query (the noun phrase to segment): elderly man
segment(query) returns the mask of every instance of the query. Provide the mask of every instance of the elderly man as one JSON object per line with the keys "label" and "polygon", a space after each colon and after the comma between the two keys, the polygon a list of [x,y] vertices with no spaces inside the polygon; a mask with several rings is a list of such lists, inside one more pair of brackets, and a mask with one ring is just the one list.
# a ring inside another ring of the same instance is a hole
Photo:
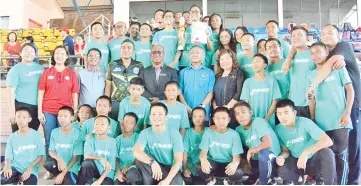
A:
{"label": "elderly man", "polygon": [[140,72],[139,77],[143,79],[145,83],[145,90],[143,94],[143,96],[150,100],[153,103],[165,99],[164,91],[165,87],[165,84],[170,81],[178,81],[178,77],[177,72],[176,70],[167,66],[163,64],[164,56],[164,49],[162,45],[152,45],[151,52],[152,66],[150,66],[146,68],[142,71]]}

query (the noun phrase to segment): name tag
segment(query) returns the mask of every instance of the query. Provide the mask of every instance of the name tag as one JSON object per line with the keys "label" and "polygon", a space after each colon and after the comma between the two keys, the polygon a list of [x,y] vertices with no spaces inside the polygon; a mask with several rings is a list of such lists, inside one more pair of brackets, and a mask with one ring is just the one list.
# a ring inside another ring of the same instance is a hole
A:
{"label": "name tag", "polygon": [[160,73],[159,76],[166,76],[166,74],[164,74]]}
{"label": "name tag", "polygon": [[54,79],[54,76],[48,76],[48,79]]}

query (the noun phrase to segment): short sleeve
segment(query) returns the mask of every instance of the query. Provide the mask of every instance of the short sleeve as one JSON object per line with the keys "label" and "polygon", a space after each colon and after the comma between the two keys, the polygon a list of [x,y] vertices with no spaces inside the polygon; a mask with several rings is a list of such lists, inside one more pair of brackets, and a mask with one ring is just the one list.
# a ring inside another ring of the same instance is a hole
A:
{"label": "short sleeve", "polygon": [[181,122],[180,128],[189,128],[190,126],[190,124],[187,110],[182,104]]}
{"label": "short sleeve", "polygon": [[175,153],[180,153],[184,152],[184,149],[182,137],[179,132],[175,132],[172,134],[173,138],[173,148],[174,146],[173,151]]}
{"label": "short sleeve", "polygon": [[277,82],[274,78],[272,78],[273,90],[273,99],[277,99],[282,98],[279,86]]}
{"label": "short sleeve", "polygon": [[16,88],[19,82],[19,73],[15,70],[17,70],[17,67],[15,66],[12,68],[11,68],[7,76],[6,82],[6,86],[9,87]]}
{"label": "short sleeve", "polygon": [[65,46],[69,46],[70,43],[68,39],[65,39],[63,42],[64,47]]}
{"label": "short sleeve", "polygon": [[73,75],[72,82],[72,87],[71,92],[74,93],[79,93],[79,82],[78,77],[76,73],[72,71]]}
{"label": "short sleeve", "polygon": [[209,135],[209,131],[207,131],[209,130],[205,131],[202,137],[201,143],[199,144],[199,148],[203,150],[207,150],[208,152],[209,148],[209,140],[210,142]]}
{"label": "short sleeve", "polygon": [[147,138],[146,134],[147,130],[143,130],[139,135],[138,139],[136,143],[136,145],[139,145],[145,147],[147,146]]}
{"label": "short sleeve", "polygon": [[83,141],[80,139],[80,136],[81,134],[79,130],[78,137],[78,138],[75,142],[74,146],[75,146],[74,150],[73,155],[83,155],[84,153]]}
{"label": "short sleeve", "polygon": [[275,131],[277,137],[279,141],[281,146],[283,147],[287,147],[286,146],[281,138],[281,136],[279,132],[280,129],[276,126]]}
{"label": "short sleeve", "polygon": [[351,80],[349,75],[345,67],[342,68],[338,70],[342,85],[344,86],[349,83],[351,83]]}
{"label": "short sleeve", "polygon": [[322,134],[323,135],[325,133],[322,129],[317,126],[312,120],[305,118],[303,118],[304,126],[305,129],[308,133],[314,140],[318,141]]}
{"label": "short sleeve", "polygon": [[47,77],[48,71],[49,70],[45,70],[45,72],[44,70],[39,81],[39,90],[45,90],[46,86]]}
{"label": "short sleeve", "polygon": [[5,159],[7,159],[12,160],[14,156],[13,152],[14,154],[12,139],[13,139],[12,137],[14,136],[10,136],[8,140],[7,141],[5,153]]}
{"label": "short sleeve", "polygon": [[191,137],[189,133],[191,132],[188,130],[187,130],[183,139],[184,150],[185,152],[189,152],[190,150],[190,137]]}
{"label": "short sleeve", "polygon": [[240,137],[237,132],[234,132],[234,134],[232,146],[232,155],[238,155],[243,153],[244,152],[243,149]]}
{"label": "short sleeve", "polygon": [[56,141],[55,138],[55,131],[57,130],[53,130],[51,133],[50,141],[49,148],[49,152],[50,150],[53,151],[55,150],[55,144],[56,146],[55,141]]}
{"label": "short sleeve", "polygon": [[87,137],[85,141],[84,148],[84,155],[92,155],[94,150],[93,147],[94,137],[92,136],[88,137]]}
{"label": "short sleeve", "polygon": [[271,133],[270,129],[271,130],[268,126],[270,125],[266,122],[268,121],[266,121],[262,119],[263,120],[258,120],[258,123],[256,127],[257,137],[258,135],[260,139],[265,136],[268,135],[272,134]]}
{"label": "short sleeve", "polygon": [[249,79],[247,79],[244,84],[241,95],[240,100],[250,100],[250,90],[249,83]]}
{"label": "short sleeve", "polygon": [[214,91],[215,79],[215,74],[212,72],[209,73],[210,77],[210,78],[208,86],[208,93],[212,93]]}

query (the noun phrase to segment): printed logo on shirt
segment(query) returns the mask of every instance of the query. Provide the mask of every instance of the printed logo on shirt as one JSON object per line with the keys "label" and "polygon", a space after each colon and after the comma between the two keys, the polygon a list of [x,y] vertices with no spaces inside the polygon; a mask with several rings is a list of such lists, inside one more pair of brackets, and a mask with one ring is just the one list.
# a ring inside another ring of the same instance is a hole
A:
{"label": "printed logo on shirt", "polygon": [[251,93],[249,94],[252,96],[257,93],[266,93],[270,91],[270,89],[268,88],[265,88],[261,89],[252,89]]}
{"label": "printed logo on shirt", "polygon": [[335,77],[334,76],[330,76],[328,77],[324,80],[325,82],[334,81],[335,79]]}
{"label": "printed logo on shirt", "polygon": [[288,139],[286,146],[287,147],[288,147],[294,144],[299,143],[304,141],[304,137],[302,136],[299,137],[295,139],[289,140]]}
{"label": "printed logo on shirt", "polygon": [[55,148],[57,149],[58,148],[68,149],[73,148],[73,145],[71,144],[56,144]]}
{"label": "printed logo on shirt", "polygon": [[166,74],[162,73],[160,73],[159,76],[164,76],[165,78]]}
{"label": "printed logo on shirt", "polygon": [[125,148],[121,148],[119,154],[122,154],[126,152],[132,152],[133,151],[133,147],[129,147]]}
{"label": "printed logo on shirt", "polygon": [[306,58],[304,59],[296,59],[295,58],[294,63],[308,63],[310,60]]}
{"label": "printed logo on shirt", "polygon": [[40,70],[38,71],[33,71],[28,73],[27,76],[32,76],[38,74],[40,74],[44,71]]}
{"label": "printed logo on shirt", "polygon": [[99,50],[103,53],[108,53],[110,52],[106,49],[101,49]]}
{"label": "printed logo on shirt", "polygon": [[274,71],[273,71],[269,74],[272,76],[278,75],[279,74],[283,74],[283,71],[281,70],[276,70]]}
{"label": "printed logo on shirt", "polygon": [[121,68],[117,67],[118,68],[114,68],[113,71],[114,72],[121,72],[123,70]]}
{"label": "printed logo on shirt", "polygon": [[99,150],[95,150],[95,153],[98,155],[110,156],[110,152],[108,151]]}
{"label": "printed logo on shirt", "polygon": [[115,50],[120,49],[121,45],[122,44],[116,44],[118,45],[114,45],[111,49],[111,50]]}
{"label": "printed logo on shirt", "polygon": [[173,148],[173,145],[171,144],[166,144],[154,143],[150,146],[148,147],[152,149],[158,148],[165,149],[169,149]]}
{"label": "printed logo on shirt", "polygon": [[241,68],[251,68],[252,66],[252,64],[246,64],[241,66],[243,67]]}
{"label": "printed logo on shirt", "polygon": [[152,51],[149,49],[138,49],[137,52],[138,54],[149,53]]}
{"label": "printed logo on shirt", "polygon": [[202,76],[202,78],[208,78],[208,74],[207,73],[203,73]]}
{"label": "printed logo on shirt", "polygon": [[18,147],[18,149],[14,151],[15,156],[16,155],[24,151],[28,150],[32,150],[36,149],[37,146],[35,145],[25,145],[27,146],[22,146]]}
{"label": "printed logo on shirt", "polygon": [[227,149],[231,147],[231,145],[229,144],[222,143],[215,141],[213,141],[210,145],[209,147],[211,148],[215,146],[218,147],[224,148]]}
{"label": "printed logo on shirt", "polygon": [[199,149],[199,144],[194,144],[194,145],[190,147],[190,151],[197,150]]}
{"label": "printed logo on shirt", "polygon": [[48,76],[48,79],[54,79],[54,76]]}
{"label": "printed logo on shirt", "polygon": [[255,134],[254,134],[249,138],[251,139],[246,140],[246,144],[250,144],[252,141],[257,139],[257,135]]}
{"label": "printed logo on shirt", "polygon": [[181,116],[176,114],[172,115],[173,114],[168,114],[168,118],[173,119],[175,119],[180,120],[181,118]]}
{"label": "printed logo on shirt", "polygon": [[140,70],[140,69],[136,67],[133,69],[133,73],[138,74]]}
{"label": "printed logo on shirt", "polygon": [[176,36],[168,35],[167,36],[163,36],[159,39],[160,41],[160,42],[165,39],[177,39],[177,37]]}

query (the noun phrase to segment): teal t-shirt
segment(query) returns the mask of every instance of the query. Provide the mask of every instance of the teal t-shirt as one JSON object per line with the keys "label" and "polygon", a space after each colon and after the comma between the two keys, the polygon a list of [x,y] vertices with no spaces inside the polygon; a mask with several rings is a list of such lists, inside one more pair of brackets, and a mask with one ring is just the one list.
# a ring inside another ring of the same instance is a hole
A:
{"label": "teal t-shirt", "polygon": [[126,39],[130,39],[127,37],[123,37],[125,38],[114,38],[108,42],[108,46],[110,53],[110,59],[111,61],[115,61],[121,59],[121,46],[122,42]]}
{"label": "teal t-shirt", "polygon": [[165,100],[159,101],[167,106],[168,110],[168,115],[167,126],[175,130],[178,130],[184,128],[189,128],[190,126],[187,109],[186,108],[182,103],[178,102],[177,103],[176,105],[170,105],[165,102]]}
{"label": "teal t-shirt", "polygon": [[144,68],[148,67],[152,65],[151,56],[150,57],[151,51],[151,44],[150,42],[146,43],[140,42],[142,41],[139,41],[135,42],[135,60],[141,62],[143,64]]}
{"label": "teal t-shirt", "polygon": [[[275,127],[275,131],[279,139],[281,146],[286,147],[290,152],[293,157],[298,158],[299,158],[302,153],[307,149],[316,144],[321,135],[323,135],[325,132],[321,129],[311,120],[307,118],[301,117],[296,117],[295,127],[291,128],[286,128],[283,124],[279,124]],[[313,154],[308,157],[310,158],[314,155]]]}
{"label": "teal t-shirt", "polygon": [[204,131],[209,130],[208,128],[204,128],[203,132],[202,133],[198,133],[193,129],[195,128],[187,128],[183,140],[184,147],[184,151],[188,153],[187,166],[187,168],[191,170],[192,174],[196,176],[198,175],[196,171],[195,165],[199,164],[200,160],[199,159],[200,150],[199,145],[201,142]]}
{"label": "teal t-shirt", "polygon": [[[54,151],[57,155],[59,157],[64,161],[66,165],[68,165],[74,156],[84,155],[83,154],[83,142],[81,139],[81,134],[79,130],[75,128],[72,128],[72,130],[69,134],[65,135],[61,130],[61,127],[54,129],[51,133],[50,143],[49,147],[49,151]],[[72,172],[76,174],[77,175],[80,168],[80,159],[78,156],[78,160],[76,162],[70,170]]]}
{"label": "teal t-shirt", "polygon": [[139,137],[136,143],[138,145],[145,147],[145,152],[149,154],[159,163],[169,166],[173,165],[174,161],[174,153],[183,153],[184,149],[181,135],[180,135],[179,131],[171,129],[168,126],[163,133],[159,134],[155,133],[151,127],[143,130],[139,135]]}
{"label": "teal t-shirt", "polygon": [[208,152],[208,158],[217,162],[222,163],[228,163],[232,161],[233,157],[233,155],[239,155],[243,153],[243,149],[240,137],[238,133],[235,130],[228,128],[228,131],[222,134],[219,133],[215,131],[210,130],[206,130],[203,135],[202,138],[199,148],[202,150],[207,150]]}
{"label": "teal t-shirt", "polygon": [[85,124],[84,122],[82,126],[79,121],[76,121],[72,123],[73,128],[74,128],[80,131],[80,139],[84,144],[85,140],[85,136],[87,135],[85,131],[84,124]]}
{"label": "teal t-shirt", "polygon": [[[316,123],[322,130],[327,131],[339,129],[344,128],[352,129],[352,124],[350,120],[346,127],[340,127],[340,120],[345,110],[346,106],[346,98],[344,86],[349,83],[351,83],[351,80],[347,71],[345,67],[339,69],[333,70],[329,75],[317,88],[315,92],[315,102],[316,100],[315,117]],[[308,84],[311,84],[312,82],[317,76],[319,72],[315,70],[308,75]]]}
{"label": "teal t-shirt", "polygon": [[284,64],[284,60],[283,58],[280,62],[273,64],[271,63],[268,65],[266,73],[272,77],[274,77],[276,80],[279,86],[282,98],[286,98],[290,88],[290,80],[289,73],[285,74],[284,74],[282,70],[282,65]]}
{"label": "teal t-shirt", "polygon": [[[115,174],[116,166],[116,158],[120,158],[118,157],[116,141],[114,138],[111,138],[103,140],[99,139],[94,135],[89,135],[86,139],[84,147],[84,155],[92,155],[104,158],[108,161],[111,167],[111,171],[108,173],[106,177],[113,179]],[[101,162],[100,160],[95,160],[95,163],[100,174],[104,173],[104,167]]]}
{"label": "teal t-shirt", "polygon": [[11,87],[15,89],[15,99],[19,102],[25,103],[33,105],[38,105],[38,87],[40,78],[44,69],[40,64],[34,63],[28,65],[21,62],[12,67],[8,73],[6,81],[6,85],[7,87]]}
{"label": "teal t-shirt", "polygon": [[[246,80],[243,87],[240,99],[243,100],[247,100],[251,106],[253,115],[255,117],[265,118],[267,114],[267,113],[271,106],[274,99],[278,99],[281,98],[281,95],[277,81],[272,77],[268,76],[263,80],[261,81],[254,80],[256,79],[253,77]],[[275,114],[273,113],[269,120],[270,121],[268,121],[272,128],[274,128],[275,124]]]}
{"label": "teal t-shirt", "polygon": [[244,56],[244,54],[239,58],[238,59],[238,63],[240,68],[242,69],[246,76],[246,78],[250,78],[254,76],[254,71],[252,67],[253,55],[252,57],[248,57],[248,58]]}
{"label": "teal t-shirt", "polygon": [[[243,49],[241,43],[237,43],[236,46],[237,59],[239,60],[244,54]],[[255,54],[259,52],[257,51],[258,49],[256,45],[254,45],[253,50]]]}
{"label": "teal t-shirt", "polygon": [[[112,138],[115,138],[121,133],[120,130],[119,122],[108,117],[110,120],[110,128],[107,133],[108,136]],[[83,127],[83,131],[84,129],[83,135],[85,135],[85,136],[89,134],[94,133],[94,127],[95,117],[89,119],[85,121],[84,120]]]}
{"label": "teal t-shirt", "polygon": [[[267,122],[267,121],[262,118],[256,118],[253,118],[252,123],[249,129],[245,130],[243,126],[239,126],[235,129],[239,134],[241,138],[242,143],[250,149],[253,148],[257,147],[261,144],[262,140],[262,136],[263,137],[267,135],[270,135],[272,144],[270,149],[269,149],[273,154],[277,156],[279,155],[281,151],[279,141],[275,133],[268,123]],[[257,154],[252,158],[257,159],[258,159],[258,154]]]}
{"label": "teal t-shirt", "polygon": [[[185,33],[184,32],[185,42],[185,47],[183,51],[182,52],[181,58],[179,64],[179,66],[183,67],[187,67],[191,66],[190,58],[189,53],[190,55],[190,49],[195,45],[199,46],[202,48],[203,48],[205,56],[208,49],[207,48],[207,44],[205,43],[191,43],[192,30],[192,26],[191,25],[187,27]],[[208,26],[208,30],[211,35],[211,41],[213,41],[212,35],[213,35],[212,29],[209,27]],[[205,58],[202,62],[202,64],[204,64],[206,63]]]}
{"label": "teal t-shirt", "polygon": [[301,52],[297,52],[293,59],[292,66],[289,72],[290,74],[290,89],[288,98],[290,99],[294,102],[295,106],[308,106],[309,104],[307,98],[306,100],[307,82],[307,76],[311,71],[315,69],[315,66],[311,57],[310,51],[308,50]]}
{"label": "teal t-shirt", "polygon": [[[100,68],[105,72],[107,72],[108,67],[109,59],[110,54],[109,49],[106,43],[102,42],[100,42],[93,40],[88,40],[90,41],[86,43],[83,54],[86,56],[87,56],[89,50],[93,48],[96,48],[100,50],[101,52],[102,57],[100,58],[102,59],[100,64],[99,65]],[[120,54],[120,51],[117,52]]]}
{"label": "teal t-shirt", "polygon": [[[164,64],[168,66],[169,66],[170,63],[172,63],[176,55],[178,46],[178,30],[174,29],[170,30],[163,30],[156,32],[153,38],[152,44],[160,44],[164,46]],[[178,68],[178,64],[175,66],[177,70]]]}
{"label": "teal t-shirt", "polygon": [[[45,156],[45,147],[44,142],[40,133],[32,129],[28,129],[30,130],[28,134],[24,136],[18,135],[18,131],[11,134],[7,141],[5,153],[5,159],[10,159],[10,166],[14,168],[21,173],[22,173],[40,156]],[[39,164],[32,169],[32,173],[38,178]]]}
{"label": "teal t-shirt", "polygon": [[207,50],[206,53],[206,60],[204,66],[208,68],[211,68],[211,66],[216,64],[217,56],[216,57],[216,52],[219,47],[219,34],[215,33],[212,34],[213,40],[213,50]]}
{"label": "teal t-shirt", "polygon": [[129,164],[135,161],[135,157],[133,155],[133,149],[135,145],[139,135],[138,133],[134,133],[133,135],[126,138],[125,139],[124,135],[121,135],[116,138],[117,145],[117,149],[119,160],[119,166],[121,170]]}
{"label": "teal t-shirt", "polygon": [[138,106],[131,105],[130,100],[131,99],[130,96],[128,96],[121,101],[119,105],[119,110],[118,121],[121,122],[122,122],[125,114],[129,112],[133,112],[138,116],[138,120],[136,128],[135,127],[134,132],[141,133],[139,132],[143,130],[145,124],[149,125],[150,124],[149,117],[151,103],[146,99],[147,98],[141,97],[141,104]]}
{"label": "teal t-shirt", "polygon": [[290,50],[290,46],[288,42],[286,42],[283,38],[279,37],[277,39],[279,40],[281,44],[282,49],[281,53],[282,51],[282,56],[285,60],[286,59]]}

